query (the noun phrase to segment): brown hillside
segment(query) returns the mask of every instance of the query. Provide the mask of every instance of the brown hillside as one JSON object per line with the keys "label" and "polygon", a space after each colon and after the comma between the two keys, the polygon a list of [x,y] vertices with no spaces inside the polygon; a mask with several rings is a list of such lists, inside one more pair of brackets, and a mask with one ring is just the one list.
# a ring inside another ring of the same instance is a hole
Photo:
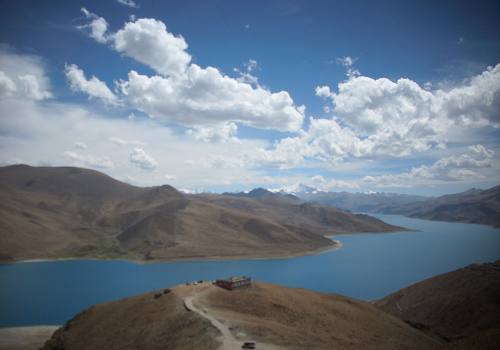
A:
{"label": "brown hillside", "polygon": [[217,335],[217,331],[208,321],[194,313],[187,312],[183,305],[183,300],[171,292],[164,294],[164,290],[118,301],[94,306],[77,315],[63,327],[59,329],[45,345],[42,349],[47,350],[69,349],[74,350],[117,349],[147,349],[154,350],[183,349],[187,350],[196,349],[217,349],[219,344],[215,339]]}
{"label": "brown hillside", "polygon": [[[464,348],[487,348],[493,344],[500,344],[500,261],[493,263],[471,265],[464,268],[428,279],[403,289],[376,302],[377,307],[419,328],[454,342],[450,347]],[[494,343],[492,339],[497,339]]]}
{"label": "brown hillside", "polygon": [[180,298],[198,295],[196,302],[204,314],[215,317],[230,329],[241,342],[250,339],[256,340],[258,348],[269,349],[411,349],[434,349],[442,345],[437,341],[367,303],[336,295],[322,294],[300,289],[291,289],[274,285],[256,283],[249,289],[230,292],[207,283],[197,286],[179,286],[172,289],[172,293],[154,299],[154,293],[96,306],[78,315],[54,335],[43,350],[70,349],[214,349],[221,335],[206,319],[200,319],[200,314],[184,309]]}
{"label": "brown hillside", "polygon": [[93,170],[67,167],[58,168],[19,165],[0,168],[0,261],[45,258],[84,257],[170,260],[175,259],[258,257],[287,256],[332,248],[335,244],[323,235],[336,232],[387,231],[398,229],[371,217],[354,215],[335,209],[294,202],[291,198],[274,198],[271,203],[253,199],[231,199],[225,196],[187,196],[168,185],[143,188],[125,184]]}

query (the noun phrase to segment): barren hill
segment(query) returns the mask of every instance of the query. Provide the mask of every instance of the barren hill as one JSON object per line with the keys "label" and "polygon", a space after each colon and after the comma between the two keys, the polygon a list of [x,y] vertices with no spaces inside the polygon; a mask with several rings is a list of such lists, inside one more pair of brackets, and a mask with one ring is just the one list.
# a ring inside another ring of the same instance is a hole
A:
{"label": "barren hill", "polygon": [[325,234],[375,232],[385,231],[385,232],[406,230],[403,228],[389,225],[380,220],[370,216],[361,214],[354,214],[348,211],[321,204],[306,202],[292,195],[287,194],[273,193],[264,189],[254,189],[248,193],[213,195],[197,195],[196,198],[228,208],[237,208],[253,214],[263,218],[278,219],[291,225],[294,225],[315,232],[322,232]]}
{"label": "barren hill", "polygon": [[379,207],[375,212],[390,214],[398,214],[413,217],[434,220],[484,224],[496,227],[500,227],[500,185],[486,190],[471,189],[467,191],[455,194],[447,195],[421,201],[408,203],[401,205],[395,205],[391,204]]}
{"label": "barren hill", "polygon": [[[70,167],[32,167],[24,165],[0,167],[0,260],[6,261],[41,258],[86,257],[172,260],[176,259],[284,256],[312,252],[333,247],[335,243],[323,236],[336,232],[388,231],[400,229],[367,216],[359,217],[346,212],[325,207],[312,210],[309,204],[298,203],[290,204],[290,199],[273,199],[272,206],[257,199],[233,198],[233,202],[228,202],[225,196],[187,196],[168,185],[144,188],[128,185],[96,171]],[[254,210],[246,207],[259,208]]]}
{"label": "barren hill", "polygon": [[376,306],[406,322],[437,336],[452,341],[449,348],[469,349],[495,349],[500,342],[500,260],[494,263],[478,264],[470,265],[461,269],[437,276],[412,285],[388,296],[376,302]]}
{"label": "barren hill", "polygon": [[[234,337],[242,341],[251,339],[257,341],[258,348],[267,349],[397,349],[435,349],[440,343],[394,317],[388,315],[367,303],[332,294],[322,294],[300,289],[291,289],[270,284],[256,283],[249,289],[230,292],[205,283],[197,286],[180,286],[173,288],[171,293],[165,295],[161,291],[102,305],[98,305],[78,315],[57,332],[53,336],[43,349],[47,350],[64,349],[84,350],[89,349],[219,349],[221,333],[202,316],[209,315],[213,316],[232,332]],[[182,298],[198,294],[196,302],[203,315],[188,310],[183,307]]]}

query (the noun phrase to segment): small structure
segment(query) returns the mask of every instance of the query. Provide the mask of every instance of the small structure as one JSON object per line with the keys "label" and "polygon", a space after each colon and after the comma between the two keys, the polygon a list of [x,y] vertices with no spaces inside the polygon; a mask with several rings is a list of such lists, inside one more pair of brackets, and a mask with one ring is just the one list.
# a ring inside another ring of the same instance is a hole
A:
{"label": "small structure", "polygon": [[239,277],[231,277],[226,279],[218,280],[215,281],[215,285],[225,289],[230,290],[245,288],[251,286],[251,277],[241,276]]}

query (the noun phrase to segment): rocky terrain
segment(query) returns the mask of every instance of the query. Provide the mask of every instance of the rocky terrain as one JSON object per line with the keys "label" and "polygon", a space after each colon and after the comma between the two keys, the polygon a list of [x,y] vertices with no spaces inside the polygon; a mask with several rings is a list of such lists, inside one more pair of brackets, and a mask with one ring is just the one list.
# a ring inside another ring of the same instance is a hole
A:
{"label": "rocky terrain", "polygon": [[336,244],[324,236],[333,233],[348,233],[369,231],[382,232],[402,230],[368,216],[360,216],[325,206],[309,204],[297,199],[292,200],[285,196],[278,196],[271,202],[256,198],[242,198],[214,195],[200,196],[186,195],[167,185],[154,187],[137,187],[126,184],[93,170],[70,167],[32,167],[24,165],[0,167],[0,261],[13,261],[43,258],[47,259],[85,257],[154,260],[285,256],[310,253],[333,248]]}

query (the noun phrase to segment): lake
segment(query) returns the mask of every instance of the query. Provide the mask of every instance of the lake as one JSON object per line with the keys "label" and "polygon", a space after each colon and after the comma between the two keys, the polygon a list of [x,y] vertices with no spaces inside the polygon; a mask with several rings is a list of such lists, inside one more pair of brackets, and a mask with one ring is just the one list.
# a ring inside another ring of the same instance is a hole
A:
{"label": "lake", "polygon": [[68,261],[0,264],[0,327],[61,324],[83,309],[93,304],[117,299],[194,280],[208,280],[235,275],[248,275],[255,279],[293,287],[301,287],[323,292],[332,292],[366,300],[377,299],[408,285],[426,278],[462,267],[473,262],[484,262],[500,259],[500,230],[481,225],[439,222],[385,215],[375,215],[388,223],[418,230],[417,232],[344,235],[334,236],[344,244],[341,249],[317,255],[282,259],[212,261],[142,264],[125,261],[72,260]]}

